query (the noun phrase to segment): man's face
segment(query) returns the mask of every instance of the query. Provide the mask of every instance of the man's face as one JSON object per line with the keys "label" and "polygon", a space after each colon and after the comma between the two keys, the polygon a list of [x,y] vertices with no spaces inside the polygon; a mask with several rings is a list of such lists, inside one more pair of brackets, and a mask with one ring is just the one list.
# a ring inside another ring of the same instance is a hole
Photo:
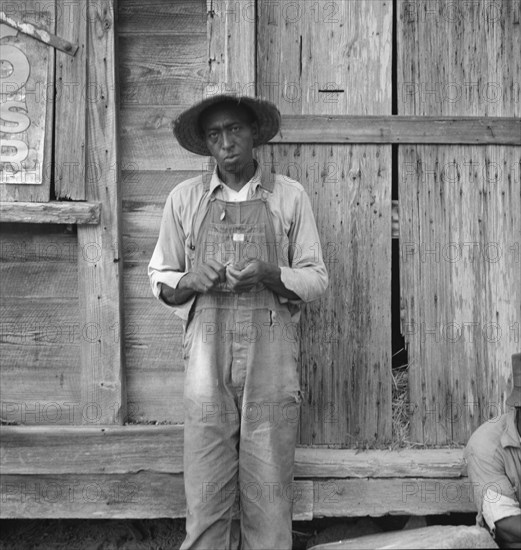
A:
{"label": "man's face", "polygon": [[257,135],[258,128],[256,122],[251,122],[248,112],[243,107],[223,104],[215,106],[204,113],[201,120],[201,126],[208,149],[217,162],[222,175],[233,174],[240,177],[241,172],[245,173],[247,168],[253,166],[253,142]]}

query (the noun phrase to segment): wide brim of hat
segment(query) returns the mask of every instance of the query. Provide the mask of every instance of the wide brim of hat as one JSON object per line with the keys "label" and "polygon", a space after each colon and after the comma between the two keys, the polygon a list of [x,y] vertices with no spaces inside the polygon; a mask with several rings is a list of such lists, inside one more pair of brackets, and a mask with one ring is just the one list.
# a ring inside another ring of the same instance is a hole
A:
{"label": "wide brim of hat", "polygon": [[205,99],[180,114],[174,122],[173,131],[180,145],[184,148],[199,155],[207,156],[211,155],[200,132],[199,125],[199,118],[202,112],[209,107],[219,103],[231,101],[244,105],[251,109],[257,118],[259,129],[258,135],[253,144],[254,147],[264,144],[273,138],[279,130],[281,117],[277,107],[269,101],[257,98],[224,94],[219,94]]}
{"label": "wide brim of hat", "polygon": [[521,387],[514,387],[514,388],[511,393],[506,400],[506,404],[511,407],[521,407]]}

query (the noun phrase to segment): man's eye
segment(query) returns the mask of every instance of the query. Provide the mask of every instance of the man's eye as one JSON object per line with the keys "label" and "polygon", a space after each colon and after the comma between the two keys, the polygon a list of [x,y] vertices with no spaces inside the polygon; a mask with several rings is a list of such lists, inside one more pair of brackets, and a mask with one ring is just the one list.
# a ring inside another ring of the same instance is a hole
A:
{"label": "man's eye", "polygon": [[238,132],[240,130],[240,126],[236,126],[238,125],[234,126],[233,125],[232,130],[234,132]]}
{"label": "man's eye", "polygon": [[218,139],[217,138],[217,133],[215,132],[211,132],[208,134],[208,138],[212,140]]}

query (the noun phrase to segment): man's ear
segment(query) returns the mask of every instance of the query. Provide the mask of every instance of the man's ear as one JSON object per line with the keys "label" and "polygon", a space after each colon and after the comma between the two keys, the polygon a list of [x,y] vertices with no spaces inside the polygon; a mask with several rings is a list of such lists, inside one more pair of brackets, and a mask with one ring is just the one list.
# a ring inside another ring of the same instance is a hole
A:
{"label": "man's ear", "polygon": [[251,130],[252,134],[252,136],[255,140],[258,137],[259,133],[259,129],[258,122],[255,120],[250,123]]}

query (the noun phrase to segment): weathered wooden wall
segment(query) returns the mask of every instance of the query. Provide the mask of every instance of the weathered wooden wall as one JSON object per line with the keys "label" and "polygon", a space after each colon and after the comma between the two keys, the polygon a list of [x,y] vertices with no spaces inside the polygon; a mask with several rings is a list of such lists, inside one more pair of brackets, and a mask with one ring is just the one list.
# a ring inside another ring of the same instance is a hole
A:
{"label": "weathered wooden wall", "polygon": [[119,9],[120,96],[121,100],[122,199],[126,374],[128,386],[129,418],[134,421],[164,421],[179,423],[183,421],[182,397],[183,381],[183,366],[181,354],[182,323],[152,296],[146,268],[157,240],[162,212],[168,194],[176,184],[199,173],[204,164],[204,158],[189,153],[179,147],[172,133],[171,123],[179,113],[202,95],[204,77],[208,62],[206,2],[202,0],[177,2],[161,1],[149,5],[135,0],[122,0]]}
{"label": "weathered wooden wall", "polygon": [[[121,423],[125,417],[126,401],[121,338],[120,211],[115,39],[116,23],[113,0],[68,3],[74,14],[84,22],[90,51],[81,53],[62,75],[74,71],[85,76],[74,83],[80,96],[90,89],[97,90],[87,103],[79,101],[76,111],[69,105],[70,128],[59,115],[62,125],[57,135],[56,146],[60,148],[69,129],[71,141],[84,131],[83,145],[80,139],[71,150],[61,149],[55,158],[82,168],[86,163],[92,168],[91,177],[74,179],[75,174],[57,189],[75,195],[78,191],[87,201],[68,209],[69,201],[49,204],[50,194],[24,197],[39,200],[44,204],[31,204],[29,209],[22,203],[9,203],[13,219],[22,221],[29,217],[35,224],[1,224],[0,251],[2,323],[0,336],[2,421],[26,424],[48,424]],[[17,15],[23,22],[23,14],[33,6],[37,15],[43,7],[39,4],[27,3]],[[53,24],[70,14],[61,3]],[[47,90],[49,102],[52,106],[53,94]],[[73,211],[85,213],[74,219]],[[35,42],[33,38],[26,37],[27,44]],[[78,227],[63,225],[78,222]]]}
{"label": "weathered wooden wall", "polygon": [[[410,146],[399,146],[399,200],[400,206],[401,292],[404,317],[402,327],[408,345],[412,440],[426,444],[465,443],[470,433],[484,420],[501,412],[511,383],[511,354],[519,350],[521,303],[520,239],[521,235],[521,148],[501,146]],[[398,115],[521,116],[521,31],[520,26],[521,2],[514,0],[500,2],[444,3],[399,0],[398,6]]]}
{"label": "weathered wooden wall", "polygon": [[[262,165],[300,181],[311,198],[330,279],[329,289],[322,299],[305,307],[301,323],[301,379],[304,398],[300,429],[301,443],[348,446],[386,444],[391,438],[391,145],[356,145],[296,144],[264,146],[259,154]],[[392,2],[365,1],[361,2],[325,2],[292,4],[259,2],[257,73],[257,93],[275,102],[283,115],[360,115],[391,114]],[[309,129],[314,124],[310,116]]]}
{"label": "weathered wooden wall", "polygon": [[[80,358],[79,349],[83,328],[80,324],[78,293],[78,252],[77,237],[74,229],[66,226],[25,226],[21,224],[3,224],[0,228],[0,289],[2,312],[0,339],[1,366],[0,381],[2,406],[1,415],[2,419],[13,422],[35,424],[71,423],[71,415],[75,417],[76,423],[81,423],[80,398]],[[90,337],[87,328],[84,336]]]}

